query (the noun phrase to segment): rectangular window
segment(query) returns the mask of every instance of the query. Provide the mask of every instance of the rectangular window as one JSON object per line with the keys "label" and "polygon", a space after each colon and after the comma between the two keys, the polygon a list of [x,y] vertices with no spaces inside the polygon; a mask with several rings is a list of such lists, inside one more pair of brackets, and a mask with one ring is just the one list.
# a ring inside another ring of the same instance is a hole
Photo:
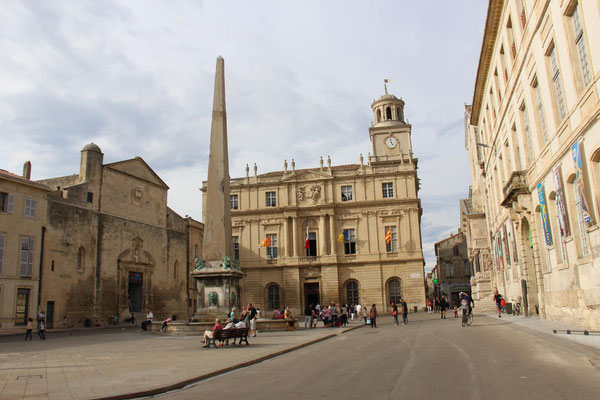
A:
{"label": "rectangular window", "polygon": [[584,86],[588,85],[591,79],[588,61],[587,51],[581,18],[579,13],[578,4],[576,4],[571,15],[574,33],[575,42],[577,49]]}
{"label": "rectangular window", "polygon": [[536,79],[533,86],[536,99],[537,108],[538,116],[542,133],[542,140],[543,144],[547,143],[548,139],[548,134],[547,127],[544,110],[543,109],[542,96],[541,98],[540,88],[537,79]]}
{"label": "rectangular window", "polygon": [[316,257],[317,255],[317,246],[316,233],[310,231],[309,235],[309,239],[308,248],[306,248],[306,256],[309,257]]}
{"label": "rectangular window", "polygon": [[344,201],[350,201],[353,199],[352,186],[342,186],[341,189],[341,200]]}
{"label": "rectangular window", "polygon": [[276,192],[266,192],[266,207],[276,207]]}
{"label": "rectangular window", "polygon": [[575,202],[578,220],[580,237],[582,254],[585,257],[590,255],[588,236],[586,228],[587,224],[585,221],[581,204],[581,198],[579,185],[576,179],[573,183],[574,193]]}
{"label": "rectangular window", "polygon": [[521,113],[524,126],[524,131],[525,141],[527,149],[528,162],[527,164],[528,166],[532,163],[534,159],[533,146],[531,138],[531,133],[529,120],[526,108],[524,102],[521,107]]}
{"label": "rectangular window", "polygon": [[394,197],[393,184],[394,183],[390,182],[388,183],[382,183],[383,198],[392,198]]}
{"label": "rectangular window", "polygon": [[36,206],[37,202],[35,199],[27,198],[25,200],[25,206],[24,215],[27,217],[35,217],[36,215]]}
{"label": "rectangular window", "polygon": [[230,195],[230,206],[231,210],[237,210],[239,206],[238,205],[238,195],[236,194],[232,194],[234,195]]}
{"label": "rectangular window", "polygon": [[14,199],[13,195],[8,193],[2,192],[0,192],[0,212],[4,212],[11,213],[13,212],[13,203]]}
{"label": "rectangular window", "polygon": [[270,238],[270,246],[267,247],[267,258],[272,259],[276,259],[277,257],[277,235],[275,234],[269,234],[266,236]]}
{"label": "rectangular window", "polygon": [[348,255],[356,254],[356,247],[355,230],[353,229],[348,229],[343,231],[344,237],[344,246],[345,254]]}
{"label": "rectangular window", "polygon": [[20,250],[20,257],[19,276],[24,277],[31,277],[32,275],[33,252],[34,246],[34,239],[30,237],[21,237]]}
{"label": "rectangular window", "polygon": [[0,275],[2,274],[3,270],[3,264],[4,256],[5,250],[4,252],[5,247],[6,235],[4,234],[0,234]]}
{"label": "rectangular window", "polygon": [[564,98],[564,94],[561,81],[560,74],[560,70],[556,56],[556,48],[557,47],[553,46],[549,54],[549,58],[552,72],[552,78],[554,90],[557,101],[557,107],[559,116],[561,121],[566,117],[566,108]]}
{"label": "rectangular window", "polygon": [[194,258],[198,258],[198,246],[196,243],[194,246]]}
{"label": "rectangular window", "polygon": [[88,203],[92,203],[93,201],[93,193],[91,192],[87,192],[87,201]]}
{"label": "rectangular window", "polygon": [[[397,252],[398,250],[397,237],[397,233],[396,226],[386,226],[385,228],[386,246],[386,250],[388,253],[391,252]],[[388,233],[390,234],[390,238],[389,243],[387,237]]]}
{"label": "rectangular window", "polygon": [[516,131],[516,124],[513,124],[511,135],[513,148],[515,153],[515,168],[520,171],[522,169],[521,160],[521,151],[519,142]]}
{"label": "rectangular window", "polygon": [[232,237],[233,249],[233,260],[239,260],[239,238],[238,236],[234,236]]}

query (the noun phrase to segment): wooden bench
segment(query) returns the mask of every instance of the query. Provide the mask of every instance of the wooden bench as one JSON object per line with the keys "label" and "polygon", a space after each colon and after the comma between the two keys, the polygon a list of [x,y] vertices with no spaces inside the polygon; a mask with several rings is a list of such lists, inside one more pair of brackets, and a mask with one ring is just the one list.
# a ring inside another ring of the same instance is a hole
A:
{"label": "wooden bench", "polygon": [[235,329],[227,329],[219,330],[215,331],[212,339],[208,339],[208,348],[212,344],[216,348],[218,348],[216,342],[218,341],[222,344],[226,340],[233,339],[234,344],[236,344],[235,340],[239,338],[239,345],[244,341],[248,346],[249,344],[247,339],[249,328],[237,328]]}

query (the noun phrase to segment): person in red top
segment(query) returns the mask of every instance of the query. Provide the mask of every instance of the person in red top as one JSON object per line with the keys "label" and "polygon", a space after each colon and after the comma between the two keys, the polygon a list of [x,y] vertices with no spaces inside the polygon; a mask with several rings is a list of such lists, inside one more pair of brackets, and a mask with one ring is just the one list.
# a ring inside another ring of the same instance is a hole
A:
{"label": "person in red top", "polygon": [[215,321],[215,325],[213,327],[211,331],[205,330],[202,342],[206,344],[202,347],[209,347],[208,345],[209,343],[207,339],[213,339],[214,337],[214,333],[219,330],[223,330],[223,327],[220,321],[221,320],[217,318]]}
{"label": "person in red top", "polygon": [[168,323],[172,322],[172,317],[167,318],[164,322],[163,320],[163,323],[162,327],[160,331],[161,332],[163,332],[167,327]]}

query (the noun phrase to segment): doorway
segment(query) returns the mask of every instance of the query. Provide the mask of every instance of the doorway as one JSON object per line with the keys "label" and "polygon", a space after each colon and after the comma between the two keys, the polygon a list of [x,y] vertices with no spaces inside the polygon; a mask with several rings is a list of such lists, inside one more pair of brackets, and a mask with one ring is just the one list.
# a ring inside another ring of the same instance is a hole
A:
{"label": "doorway", "polygon": [[30,289],[22,288],[17,289],[17,296],[15,318],[15,325],[25,325],[27,321],[29,314],[29,305]]}
{"label": "doorway", "polygon": [[128,293],[132,312],[142,312],[143,277],[143,273],[137,272],[129,272]]}
{"label": "doorway", "polygon": [[46,328],[49,329],[53,328],[54,312],[54,308],[55,302],[53,301],[47,301],[46,314]]}
{"label": "doorway", "polygon": [[313,305],[320,304],[320,297],[319,282],[312,282],[310,283],[305,283],[304,286],[305,302],[305,306],[311,304]]}

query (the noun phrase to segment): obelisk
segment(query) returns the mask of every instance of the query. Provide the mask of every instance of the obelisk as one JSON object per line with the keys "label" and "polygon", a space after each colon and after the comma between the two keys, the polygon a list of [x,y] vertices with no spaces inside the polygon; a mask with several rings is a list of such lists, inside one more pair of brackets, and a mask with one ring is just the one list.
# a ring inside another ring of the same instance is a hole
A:
{"label": "obelisk", "polygon": [[227,256],[232,256],[232,241],[230,199],[230,181],[228,159],[227,130],[224,73],[224,59],[219,55],[216,66],[210,145],[208,172],[203,220],[204,220],[203,257],[207,262],[216,261],[221,261]]}

